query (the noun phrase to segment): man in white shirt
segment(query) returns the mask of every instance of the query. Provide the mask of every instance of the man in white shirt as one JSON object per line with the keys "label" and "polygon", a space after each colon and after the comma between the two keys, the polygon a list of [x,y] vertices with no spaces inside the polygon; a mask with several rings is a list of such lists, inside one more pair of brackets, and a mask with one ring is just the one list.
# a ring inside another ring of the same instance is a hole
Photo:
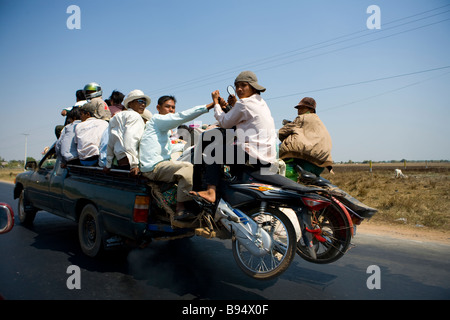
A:
{"label": "man in white shirt", "polygon": [[95,166],[98,162],[100,141],[104,131],[108,128],[108,122],[94,117],[94,112],[97,110],[95,105],[90,104],[85,104],[80,107],[82,123],[77,124],[75,131],[75,141],[77,145],[77,151],[81,164],[85,166]]}
{"label": "man in white shirt", "polygon": [[[233,163],[225,163],[232,165],[232,172],[240,169],[248,163],[252,165],[256,169],[267,168],[272,166],[276,159],[276,151],[275,147],[277,135],[274,122],[269,109],[265,101],[261,98],[260,93],[267,89],[258,84],[256,75],[250,71],[244,71],[239,74],[235,81],[236,93],[240,99],[238,101],[233,95],[229,100],[229,104],[234,107],[225,114],[219,102],[221,98],[217,90],[213,95],[215,117],[220,127],[227,129],[231,128],[235,126],[237,139],[236,144],[232,149],[227,149],[225,153],[233,152]],[[205,181],[207,185],[207,190],[198,192],[192,191],[191,194],[200,197],[209,202],[215,203],[216,197],[216,188],[220,181],[221,169],[220,164],[214,163],[205,167]]]}
{"label": "man in white shirt", "polygon": [[81,123],[80,111],[77,106],[68,112],[67,117],[69,120],[69,124],[66,125],[61,132],[60,138],[57,141],[55,145],[56,156],[60,159],[60,164],[61,168],[65,168],[69,164],[76,165],[80,165],[78,157],[77,146],[75,140],[75,129],[77,124]]}
{"label": "man in white shirt", "polygon": [[73,108],[77,108],[87,103],[84,92],[83,90],[77,90],[76,93],[76,101],[75,105],[68,107],[64,108],[61,112],[62,116],[66,117],[64,125],[57,125],[55,128],[55,133],[57,138],[59,139],[61,132],[65,126],[69,124],[67,115]]}
{"label": "man in white shirt", "polygon": [[139,143],[145,128],[145,124],[142,115],[146,107],[151,103],[151,99],[140,90],[132,90],[127,96],[124,101],[125,110],[114,115],[111,119],[109,125],[109,138],[107,152],[105,171],[107,171],[111,168],[114,157],[117,159],[119,169],[130,170],[131,175],[137,175],[139,172]]}

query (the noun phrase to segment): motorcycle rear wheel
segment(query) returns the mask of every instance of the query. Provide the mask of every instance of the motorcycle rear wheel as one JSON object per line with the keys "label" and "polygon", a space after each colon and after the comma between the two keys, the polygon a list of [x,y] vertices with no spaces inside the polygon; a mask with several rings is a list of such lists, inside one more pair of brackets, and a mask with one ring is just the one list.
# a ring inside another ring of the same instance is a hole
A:
{"label": "motorcycle rear wheel", "polygon": [[236,262],[243,272],[254,279],[263,280],[268,280],[276,277],[282,274],[290,265],[295,257],[296,245],[296,233],[293,224],[285,214],[279,210],[271,207],[266,207],[265,212],[261,214],[258,207],[242,211],[256,221],[262,224],[263,229],[272,235],[273,246],[267,254],[261,257],[257,257],[251,254],[237,239],[233,237],[232,244],[233,255]]}
{"label": "motorcycle rear wheel", "polygon": [[352,232],[349,221],[339,205],[334,202],[331,205],[313,214],[313,227],[320,228],[319,236],[323,238],[321,242],[317,237],[313,236],[313,243],[316,254],[316,259],[312,259],[301,237],[297,244],[297,254],[306,261],[318,264],[326,264],[334,262],[343,256],[350,246],[352,237]]}

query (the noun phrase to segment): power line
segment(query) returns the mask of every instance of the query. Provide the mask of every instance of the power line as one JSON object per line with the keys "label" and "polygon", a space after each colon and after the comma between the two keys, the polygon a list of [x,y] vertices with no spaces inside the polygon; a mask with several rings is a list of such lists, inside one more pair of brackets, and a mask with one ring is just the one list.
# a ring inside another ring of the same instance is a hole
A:
{"label": "power line", "polygon": [[288,62],[283,63],[273,66],[261,69],[256,70],[258,71],[263,71],[283,66],[300,61],[301,61],[313,58],[317,58],[317,57],[340,51],[358,46],[368,43],[385,39],[401,34],[408,32],[414,31],[419,29],[431,26],[440,23],[450,20],[450,18],[447,18],[442,20],[425,25],[402,31],[382,37],[376,38],[378,39],[373,39],[358,43],[344,47],[325,52],[311,56],[299,59],[292,60]]}
{"label": "power line", "polygon": [[353,86],[375,82],[380,81],[403,77],[429,72],[450,68],[450,66],[445,66],[441,67],[424,70],[390,76],[374,79],[339,85],[328,87],[311,90],[296,93],[265,99],[266,101],[278,99],[293,96],[300,95],[308,93],[317,92],[335,89]]}
{"label": "power line", "polygon": [[417,85],[443,76],[450,74],[450,71],[442,74],[418,81],[390,90],[374,95],[361,99],[346,103],[332,107],[323,109],[321,112],[325,112],[331,110],[347,106],[352,104],[359,103],[365,101],[384,95],[398,91],[402,90],[403,89]]}
{"label": "power line", "polygon": [[[299,61],[303,61],[309,59],[314,58],[328,54],[334,53],[340,51],[358,46],[375,41],[381,40],[392,37],[397,35],[427,27],[440,23],[450,20],[450,17],[439,21],[420,26],[410,29],[402,31],[392,34],[358,43],[344,47],[328,51],[318,54],[311,56],[293,60],[264,68],[255,70],[256,72],[263,71],[283,66],[294,63]],[[220,79],[210,82],[193,86],[182,90],[178,90],[178,92],[187,91],[185,90],[190,90],[208,85],[225,81],[228,78],[220,78]],[[186,86],[190,84],[180,86],[178,86],[181,87]],[[155,93],[150,93],[151,95]]]}
{"label": "power line", "polygon": [[[270,67],[264,69],[260,69],[257,71],[261,71],[270,69],[288,64],[302,60],[304,60],[327,54],[357,46],[371,42],[380,40],[397,35],[403,33],[412,31],[432,25],[446,21],[450,19],[445,19],[440,21],[425,25],[414,28],[396,33],[375,39],[369,40],[345,47],[322,53],[322,54],[312,56],[301,59],[294,60],[289,62],[280,64]],[[310,49],[306,47],[302,49],[298,49],[290,52],[294,52],[306,49],[309,49],[298,53],[296,53],[283,58],[285,59],[302,54],[325,48],[353,40],[373,35],[370,33],[365,33],[365,34],[355,37],[350,38],[345,40],[334,42],[330,44],[324,45],[318,48]],[[412,23],[432,17],[445,13],[450,12],[449,10],[432,15],[418,19],[388,28],[384,28],[377,33],[389,31],[396,28]],[[364,31],[359,31],[350,35],[357,34]],[[321,43],[326,43],[334,40],[329,40]],[[253,66],[265,64],[266,63],[261,63]],[[339,37],[335,39],[343,38]],[[402,18],[398,20],[403,20]],[[317,44],[312,46],[317,46]]]}
{"label": "power line", "polygon": [[[243,68],[252,68],[270,63],[282,59],[287,59],[294,56],[336,45],[360,38],[372,35],[374,33],[367,33],[367,29],[362,30],[321,42],[308,46],[278,54],[243,65],[227,69],[205,76],[199,77],[166,87],[150,92],[150,94],[154,94],[158,92],[176,89],[199,83],[232,73]],[[392,36],[426,27],[449,20],[448,18],[440,21],[414,28],[376,39],[370,40],[342,48],[305,58],[303,60],[331,53],[375,41],[387,38]],[[441,12],[407,22],[388,28],[384,28],[376,33],[389,31],[396,28],[426,19],[449,12],[450,10]],[[415,17],[450,6],[450,4],[433,9],[385,23],[383,25],[388,25]],[[301,58],[296,60],[287,62],[273,66],[257,70],[260,71],[271,69],[302,60]],[[220,80],[218,80],[186,89],[187,90],[226,80],[224,77]],[[365,32],[365,34],[339,41],[335,41],[337,40],[353,36]],[[313,48],[318,46],[318,48]]]}
{"label": "power line", "polygon": [[[307,57],[302,58],[293,60],[264,68],[255,70],[256,72],[263,71],[283,66],[294,63],[299,61],[303,61],[308,59],[315,58],[328,54],[334,53],[340,51],[358,46],[368,43],[381,40],[392,37],[397,35],[427,27],[450,20],[450,17],[439,21],[420,26],[410,29],[402,31],[392,34],[358,43],[344,47],[324,52]],[[188,90],[209,85],[227,80],[228,76],[227,78],[221,78],[215,81],[201,84],[181,90],[178,90],[179,92]],[[177,86],[180,87],[184,87],[190,84],[188,84]],[[236,71],[231,71],[227,73],[235,72]],[[194,81],[197,82],[202,82],[200,81]],[[333,44],[338,44],[337,42]],[[209,78],[204,78],[206,80]],[[211,78],[215,77],[210,77]]]}

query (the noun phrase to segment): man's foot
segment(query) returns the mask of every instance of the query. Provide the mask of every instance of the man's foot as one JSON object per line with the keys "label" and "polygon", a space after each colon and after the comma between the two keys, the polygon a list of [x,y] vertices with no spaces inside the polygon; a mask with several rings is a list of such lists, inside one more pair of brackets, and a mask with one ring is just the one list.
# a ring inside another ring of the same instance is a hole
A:
{"label": "man's foot", "polygon": [[205,190],[207,191],[198,191],[200,192],[194,191],[190,191],[189,193],[190,195],[202,199],[198,199],[205,201],[210,204],[214,204],[216,200],[216,196],[215,191],[209,190]]}

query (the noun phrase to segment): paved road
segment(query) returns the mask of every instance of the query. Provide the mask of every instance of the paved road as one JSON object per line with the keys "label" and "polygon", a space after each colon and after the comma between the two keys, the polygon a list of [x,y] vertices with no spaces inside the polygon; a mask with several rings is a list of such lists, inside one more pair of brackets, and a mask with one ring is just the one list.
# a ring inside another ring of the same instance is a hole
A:
{"label": "paved road", "polygon": [[[147,248],[133,250],[127,255],[91,259],[83,255],[78,245],[76,224],[45,212],[39,212],[32,228],[26,228],[17,223],[12,231],[0,236],[0,293],[7,299],[20,300],[125,299],[162,299],[248,300],[355,299],[371,300],[378,299],[450,299],[450,246],[360,234],[354,240],[355,247],[337,262],[327,265],[319,265],[308,263],[297,256],[289,269],[278,279],[264,282],[253,280],[242,273],[235,263],[232,254],[230,241],[207,240],[200,237],[170,242],[154,242]],[[12,199],[12,184],[0,183],[0,202],[8,202],[17,210],[17,201]],[[72,265],[80,267],[80,289],[68,289],[67,280],[76,273],[67,271]],[[367,283],[375,288],[369,289]]]}

